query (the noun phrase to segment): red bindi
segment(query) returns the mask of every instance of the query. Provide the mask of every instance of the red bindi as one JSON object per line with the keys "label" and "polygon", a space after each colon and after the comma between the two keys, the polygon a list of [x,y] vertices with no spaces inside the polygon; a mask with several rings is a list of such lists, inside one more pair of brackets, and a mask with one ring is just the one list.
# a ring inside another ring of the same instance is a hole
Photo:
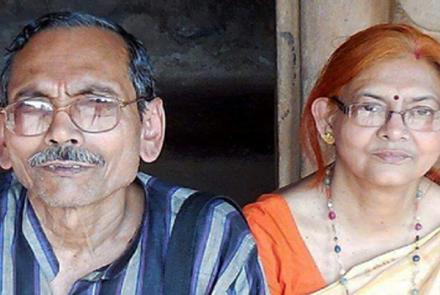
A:
{"label": "red bindi", "polygon": [[414,53],[415,57],[417,60],[420,59],[421,55],[421,52],[419,48],[417,48]]}
{"label": "red bindi", "polygon": [[399,96],[398,95],[394,95],[393,99],[394,97],[394,100],[399,100]]}

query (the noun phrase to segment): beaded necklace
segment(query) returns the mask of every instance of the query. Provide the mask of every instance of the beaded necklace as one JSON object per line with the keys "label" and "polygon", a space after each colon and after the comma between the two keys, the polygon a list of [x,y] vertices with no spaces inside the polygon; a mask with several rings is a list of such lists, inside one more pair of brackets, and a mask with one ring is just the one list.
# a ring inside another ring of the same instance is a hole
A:
{"label": "beaded necklace", "polygon": [[[333,250],[336,256],[336,260],[339,268],[339,282],[344,288],[347,295],[349,294],[348,284],[348,280],[346,277],[346,271],[341,256],[342,248],[338,237],[336,225],[336,212],[333,205],[331,190],[332,169],[330,168],[326,170],[326,175],[324,179],[324,187],[327,200],[328,216],[330,223],[333,237],[332,241],[334,245]],[[423,192],[418,188],[416,192],[414,210],[413,228],[415,232],[414,247],[411,258],[413,265],[413,273],[411,281],[412,286],[409,292],[410,295],[418,295],[419,291],[416,280],[419,269],[418,265],[419,265],[421,258],[419,251],[420,232],[423,228],[420,217],[418,214],[419,204],[423,196]]]}

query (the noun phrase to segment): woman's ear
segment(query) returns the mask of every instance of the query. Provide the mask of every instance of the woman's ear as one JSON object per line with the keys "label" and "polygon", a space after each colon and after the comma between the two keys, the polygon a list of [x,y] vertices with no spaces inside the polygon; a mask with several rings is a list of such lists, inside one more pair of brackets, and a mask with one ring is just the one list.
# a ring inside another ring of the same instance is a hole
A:
{"label": "woman's ear", "polygon": [[142,126],[141,130],[140,147],[140,156],[144,162],[151,163],[157,159],[161,151],[163,145],[165,134],[165,112],[163,107],[163,103],[161,99],[157,97],[148,103],[145,107],[142,113]]}
{"label": "woman's ear", "polygon": [[313,102],[312,107],[312,113],[319,133],[321,137],[326,143],[330,145],[334,144],[335,140],[334,133],[332,126],[332,121],[334,113],[330,105],[330,99],[327,97],[319,97]]}

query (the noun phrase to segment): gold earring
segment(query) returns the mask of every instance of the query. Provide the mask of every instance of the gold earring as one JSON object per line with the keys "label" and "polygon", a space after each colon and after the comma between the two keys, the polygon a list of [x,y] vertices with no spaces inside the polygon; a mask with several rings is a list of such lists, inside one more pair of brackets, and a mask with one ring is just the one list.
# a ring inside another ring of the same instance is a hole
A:
{"label": "gold earring", "polygon": [[322,137],[325,143],[330,144],[328,145],[333,145],[335,142],[335,138],[332,132],[327,130]]}

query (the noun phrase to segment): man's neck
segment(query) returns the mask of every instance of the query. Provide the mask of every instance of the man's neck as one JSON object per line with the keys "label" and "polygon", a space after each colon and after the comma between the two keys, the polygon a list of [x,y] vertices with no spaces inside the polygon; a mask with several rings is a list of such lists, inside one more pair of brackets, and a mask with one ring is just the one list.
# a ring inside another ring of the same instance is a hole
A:
{"label": "man's neck", "polygon": [[48,239],[56,254],[65,252],[66,251],[74,253],[84,253],[89,252],[93,257],[97,252],[102,253],[102,248],[106,249],[109,244],[115,247],[119,247],[113,243],[118,242],[122,243],[127,242],[132,238],[139,226],[142,219],[144,204],[143,189],[134,183],[129,186],[113,193],[99,201],[89,205],[73,208],[61,208],[51,207],[39,198],[30,193],[29,198],[32,205]]}

